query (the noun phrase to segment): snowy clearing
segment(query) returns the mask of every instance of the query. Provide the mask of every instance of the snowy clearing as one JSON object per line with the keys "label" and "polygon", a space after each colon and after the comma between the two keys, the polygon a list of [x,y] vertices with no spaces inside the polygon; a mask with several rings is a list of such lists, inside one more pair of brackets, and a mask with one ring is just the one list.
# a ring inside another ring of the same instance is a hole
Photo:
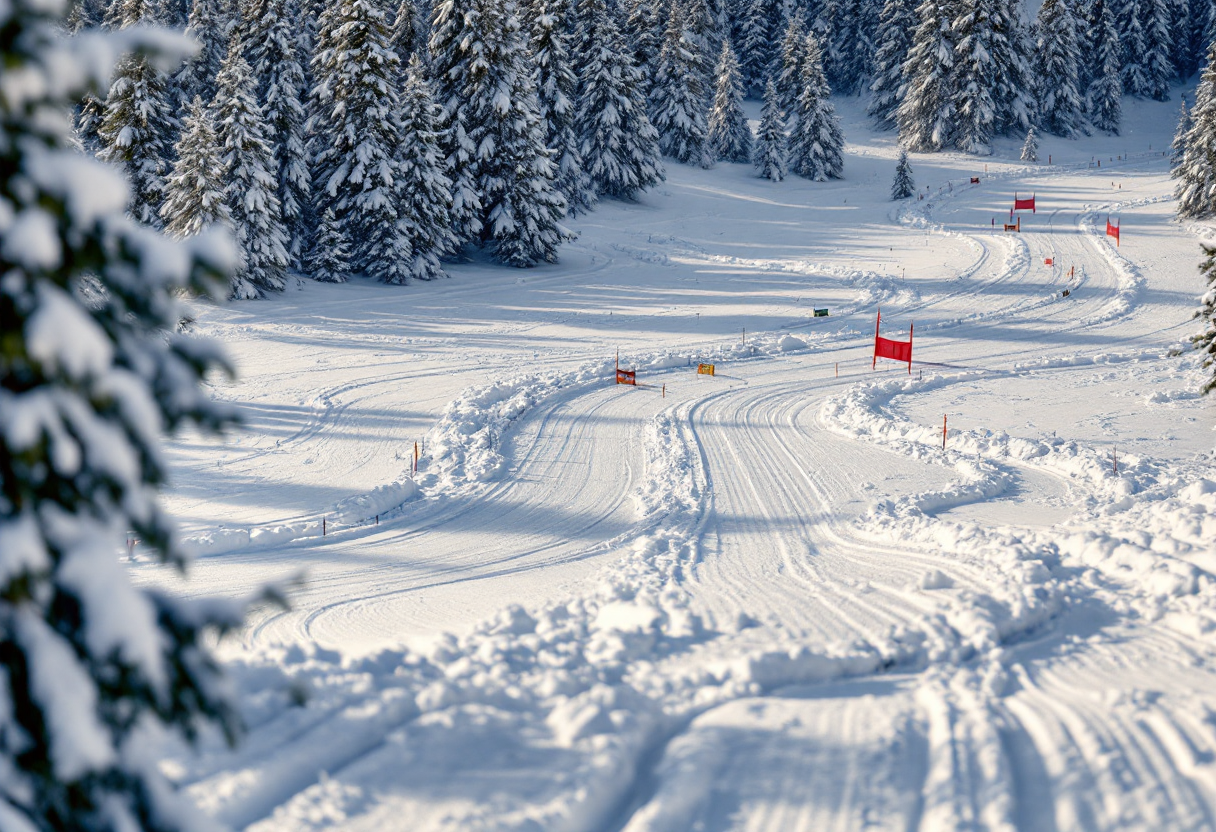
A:
{"label": "snowy clearing", "polygon": [[[1200,398],[1198,357],[1183,350],[1200,290],[1198,237],[1211,229],[1175,223],[1165,157],[1177,104],[1127,101],[1124,137],[1042,141],[1042,165],[1015,163],[1019,142],[1005,140],[988,160],[945,154],[911,158],[924,200],[888,201],[896,151],[892,135],[871,133],[857,100],[838,101],[849,145],[843,182],[760,181],[748,166],[668,167],[668,181],[634,205],[609,202],[576,221],[559,265],[524,271],[467,263],[436,285],[306,284],[278,299],[199,309],[197,330],[228,345],[242,376],[214,392],[239,406],[247,428],[223,442],[185,436],[171,447],[175,478],[168,501],[198,554],[187,585],[193,593],[243,594],[268,581],[297,580],[291,611],[260,610],[240,638],[223,644],[250,728],[236,752],[210,741],[200,755],[175,754],[169,772],[216,819],[249,830],[429,830],[1213,829],[1216,814],[1216,401]],[[913,368],[870,361],[877,308],[887,338],[915,329]],[[1021,234],[1002,233],[1014,192],[1037,194],[1037,213],[1021,212]],[[647,387],[611,384],[615,352]],[[1121,219],[1123,247],[1104,235],[1107,214]],[[161,579],[137,552],[132,566],[141,581]],[[697,362],[714,362],[716,376],[696,375]]]}

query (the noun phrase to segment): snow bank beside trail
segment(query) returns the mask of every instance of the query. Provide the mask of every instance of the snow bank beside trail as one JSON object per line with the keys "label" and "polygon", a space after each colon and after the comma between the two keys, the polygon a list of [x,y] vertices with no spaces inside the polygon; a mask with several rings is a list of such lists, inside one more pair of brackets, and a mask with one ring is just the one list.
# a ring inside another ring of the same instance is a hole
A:
{"label": "snow bank beside trail", "polygon": [[[950,489],[879,502],[860,523],[863,531],[884,542],[914,541],[971,561],[992,564],[1018,579],[1008,586],[1013,594],[999,599],[1013,610],[1023,610],[1012,618],[1037,617],[1042,594],[1037,590],[1022,606],[1015,596],[1059,573],[1058,567],[1096,571],[1120,588],[1117,594],[1102,593],[1104,601],[1154,620],[1160,619],[1189,634],[1216,636],[1216,484],[1203,476],[1204,462],[1172,467],[1131,455],[1121,458],[1119,474],[1114,474],[1104,453],[1060,438],[1026,440],[998,432],[957,431],[950,434],[948,451],[940,450],[941,432],[892,415],[884,409],[896,396],[928,391],[981,374],[969,374],[863,385],[826,402],[820,418],[840,434],[875,442],[914,458],[936,458],[959,473],[959,483]],[[930,516],[937,510],[1000,494],[1012,473],[1004,467],[1012,463],[1047,469],[1069,478],[1075,497],[1075,518],[1047,533],[952,522]],[[1078,588],[1073,580],[1068,593],[1092,594],[1101,587]]]}
{"label": "snow bank beside trail", "polygon": [[337,503],[324,516],[324,529],[321,519],[306,519],[295,522],[261,527],[213,530],[185,538],[182,544],[193,558],[275,548],[299,540],[312,538],[374,523],[379,515],[383,515],[420,496],[419,488],[412,479],[404,478],[391,483],[379,486],[366,493],[352,496]]}

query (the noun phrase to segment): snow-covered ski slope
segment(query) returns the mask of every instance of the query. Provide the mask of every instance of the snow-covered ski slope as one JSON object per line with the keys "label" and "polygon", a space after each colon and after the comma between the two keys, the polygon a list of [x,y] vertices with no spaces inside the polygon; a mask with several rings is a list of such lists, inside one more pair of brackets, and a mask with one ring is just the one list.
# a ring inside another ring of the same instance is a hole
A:
{"label": "snow-covered ski slope", "polygon": [[[255,830],[951,830],[1214,829],[1216,814],[1216,401],[1199,399],[1197,356],[1178,349],[1194,330],[1201,228],[1174,222],[1165,157],[1176,106],[1127,101],[1124,137],[1044,142],[1042,164],[1015,163],[1017,141],[988,161],[945,155],[911,160],[926,199],[890,203],[893,137],[869,133],[855,101],[840,102],[850,143],[844,182],[761,182],[746,166],[670,167],[668,181],[636,205],[608,203],[572,223],[580,235],[557,266],[521,272],[471,263],[434,286],[306,285],[272,301],[198,309],[198,329],[227,343],[242,374],[216,394],[239,405],[248,428],[224,442],[186,437],[170,449],[176,477],[169,501],[198,552],[188,590],[237,595],[299,574],[291,610],[259,609],[243,636],[224,645],[250,728],[242,747],[175,755],[170,771],[206,811],[230,826]],[[884,336],[902,338],[915,322],[914,373],[892,362],[870,370],[875,314],[881,305]],[[1001,233],[1015,191],[1038,197],[1019,234]],[[615,351],[648,387],[611,384]],[[1103,235],[1107,214],[1122,220],[1122,247]],[[157,573],[137,556],[133,567],[143,581]],[[715,377],[696,375],[697,362],[716,363]]]}

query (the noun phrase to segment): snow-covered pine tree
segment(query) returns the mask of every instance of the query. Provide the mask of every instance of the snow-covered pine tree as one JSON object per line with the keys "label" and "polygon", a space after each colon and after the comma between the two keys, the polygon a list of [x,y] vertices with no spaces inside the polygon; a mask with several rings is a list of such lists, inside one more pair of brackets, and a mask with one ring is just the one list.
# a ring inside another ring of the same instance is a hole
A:
{"label": "snow-covered pine tree", "polygon": [[574,124],[574,98],[577,93],[577,76],[571,62],[568,0],[533,0],[531,11],[531,51],[536,68],[535,85],[539,102],[539,113],[546,132],[546,146],[556,152],[557,188],[565,200],[568,214],[572,216],[590,210],[596,200],[586,173]]}
{"label": "snow-covered pine tree", "polygon": [[1122,99],[1122,86],[1120,69],[1121,49],[1109,0],[1097,0],[1096,23],[1091,34],[1093,49],[1091,64],[1093,68],[1093,78],[1087,92],[1087,109],[1091,123],[1096,128],[1118,136],[1120,130]]}
{"label": "snow-covered pine tree", "polygon": [[395,160],[400,144],[399,59],[389,42],[389,32],[382,7],[376,0],[340,0],[325,8],[319,21],[318,43],[312,62],[314,81],[312,100],[316,117],[314,165],[312,175],[313,206],[318,215],[330,207],[348,242],[352,270],[394,285],[405,282],[411,247],[399,220],[395,181]]}
{"label": "snow-covered pine tree", "polygon": [[1116,15],[1116,24],[1123,50],[1121,80],[1125,94],[1141,97],[1148,96],[1150,87],[1142,61],[1147,49],[1147,45],[1143,28],[1143,14],[1141,10],[1141,0],[1124,0]]}
{"label": "snow-covered pine tree", "polygon": [[1190,36],[1191,28],[1192,0],[1170,0],[1169,4],[1171,43],[1171,53],[1170,58],[1178,80],[1188,79],[1195,69],[1194,56],[1191,50]]}
{"label": "snow-covered pine tree", "polygon": [[712,71],[719,53],[723,36],[721,15],[717,0],[668,0],[668,28],[664,30],[664,41],[670,25],[670,19],[679,14],[682,18],[685,42],[695,57],[695,64],[699,71],[701,88],[707,105],[712,85]]}
{"label": "snow-covered pine tree", "polygon": [[797,110],[797,104],[801,88],[805,58],[807,29],[800,14],[796,12],[789,16],[781,44],[779,59],[779,72],[776,83],[779,98],[783,112],[790,118]]}
{"label": "snow-covered pine tree", "polygon": [[390,32],[390,41],[397,53],[402,67],[406,67],[412,55],[417,54],[425,58],[426,40],[426,24],[420,15],[420,11],[415,0],[400,0],[393,19]]}
{"label": "snow-covered pine tree", "polygon": [[[154,227],[159,225],[159,209],[164,197],[165,177],[169,171],[178,127],[168,77],[144,55],[134,54],[125,57],[118,63],[105,105],[105,112],[98,128],[99,158],[121,167],[131,184],[130,213],[141,223]],[[107,24],[110,28],[121,29],[158,23],[155,10],[146,0],[120,0],[111,7]]]}
{"label": "snow-covered pine tree", "polygon": [[1192,126],[1191,114],[1186,105],[1186,99],[1184,94],[1181,101],[1179,119],[1171,145],[1170,160],[1171,178],[1179,178],[1183,160],[1185,156],[1187,137]]}
{"label": "snow-covered pine tree", "polygon": [[1032,125],[1028,130],[1025,140],[1022,147],[1020,157],[1021,161],[1033,163],[1038,162],[1038,137],[1035,127]]}
{"label": "snow-covered pine tree", "polygon": [[185,42],[137,28],[114,36],[91,33],[88,47],[64,33],[66,3],[14,0],[0,7],[0,61],[8,82],[0,102],[0,201],[4,206],[0,255],[0,407],[5,427],[0,433],[0,720],[0,824],[8,832],[42,830],[150,830],[176,832],[206,826],[156,765],[167,734],[192,739],[210,722],[232,735],[239,721],[208,646],[213,631],[240,626],[240,604],[226,599],[182,599],[153,580],[135,586],[118,556],[126,534],[136,534],[145,550],[180,568],[186,559],[156,496],[167,475],[161,433],[191,423],[217,429],[229,419],[200,389],[204,375],[224,368],[217,348],[177,334],[180,291],[205,294],[221,280],[232,251],[222,232],[174,244],[124,217],[128,193],[121,175],[75,150],[64,115],[84,93],[108,82],[110,56],[137,48],[157,67],[175,67],[187,54]]}
{"label": "snow-covered pine tree", "polygon": [[68,14],[66,29],[70,34],[77,34],[83,31],[101,28],[104,24],[108,4],[103,0],[73,0]]}
{"label": "snow-covered pine tree", "polygon": [[1201,245],[1205,258],[1199,269],[1207,282],[1206,290],[1200,299],[1200,307],[1193,316],[1201,320],[1203,329],[1192,338],[1195,349],[1205,354],[1202,367],[1211,368],[1212,376],[1201,386],[1200,393],[1206,395],[1216,390],[1216,247]]}
{"label": "snow-covered pine tree", "polygon": [[997,135],[1021,135],[1032,123],[1036,107],[1033,76],[1030,57],[1033,51],[1033,41],[1019,14],[1019,5],[1000,2],[991,2],[988,15],[991,35],[991,95],[994,111],[994,130]]}
{"label": "snow-covered pine tree", "polygon": [[473,59],[467,48],[475,28],[477,8],[462,0],[440,0],[434,5],[429,42],[430,72],[435,100],[440,108],[439,127],[442,147],[452,179],[452,228],[460,246],[480,237],[482,206],[475,182],[472,163],[476,149],[468,135],[471,126],[468,122],[466,95]]}
{"label": "snow-covered pine tree", "polygon": [[239,38],[233,38],[217,79],[217,94],[212,106],[218,124],[217,137],[226,201],[240,256],[239,264],[232,277],[230,297],[244,299],[261,297],[268,291],[279,291],[284,288],[287,268],[286,233],[282,225],[281,209],[276,193],[275,163],[271,149],[265,138],[266,126],[256,99],[256,80],[244,56],[244,46]]}
{"label": "snow-covered pine tree", "polygon": [[787,171],[787,153],[788,139],[785,130],[780,98],[775,85],[770,77],[766,84],[758,133],[753,158],[753,163],[760,176],[778,182],[784,179]]}
{"label": "snow-covered pine tree", "polygon": [[216,134],[212,126],[212,114],[208,111],[201,98],[196,96],[183,123],[183,130],[176,148],[177,160],[167,181],[166,198],[160,209],[165,231],[178,238],[194,236],[216,223],[231,224],[231,216],[227,206],[220,151]]}
{"label": "snow-covered pine tree", "polygon": [[716,90],[709,116],[708,133],[709,148],[714,158],[726,161],[745,163],[751,160],[752,134],[742,107],[743,87],[737,59],[729,39],[724,39],[721,55],[716,70]]}
{"label": "snow-covered pine tree", "polygon": [[814,34],[821,50],[821,59],[826,77],[833,76],[840,57],[836,52],[835,30],[840,20],[840,12],[845,0],[811,0],[802,4],[806,15],[808,33]]}
{"label": "snow-covered pine tree", "polygon": [[175,72],[173,80],[182,102],[188,102],[197,96],[209,103],[214,97],[218,72],[226,54],[232,26],[232,4],[226,0],[193,0],[185,32],[200,44],[200,51]]}
{"label": "snow-covered pine tree", "polygon": [[773,47],[780,33],[780,4],[775,0],[749,0],[745,14],[740,23],[739,60],[745,95],[761,95],[776,56]]}
{"label": "snow-covered pine tree", "polygon": [[1185,78],[1189,78],[1200,69],[1207,45],[1211,42],[1209,36],[1210,32],[1209,27],[1214,17],[1212,8],[1213,4],[1212,0],[1188,0],[1190,7],[1188,19],[1189,27],[1187,34],[1187,50],[1189,57],[1185,69]]}
{"label": "snow-covered pine tree", "polygon": [[314,238],[309,246],[305,264],[311,278],[319,282],[336,283],[346,282],[351,272],[349,244],[331,207],[325,207],[318,220]]}
{"label": "snow-covered pine tree", "polygon": [[662,20],[666,5],[662,0],[626,0],[627,10],[624,28],[633,52],[634,63],[640,73],[644,83],[643,94],[648,99],[653,81],[658,57],[663,41],[664,28]]}
{"label": "snow-covered pine tree", "polygon": [[831,25],[832,52],[833,60],[830,65],[829,84],[838,95],[857,95],[867,84],[875,53],[874,37],[876,21],[870,20],[870,10],[877,5],[869,0],[840,0],[836,5],[836,16]]}
{"label": "snow-covered pine tree", "polygon": [[1216,208],[1216,41],[1214,39],[1206,55],[1206,64],[1195,92],[1195,102],[1191,112],[1192,125],[1187,135],[1182,161],[1175,171],[1176,178],[1175,195],[1178,202],[1177,214],[1182,217],[1201,217],[1211,215]]}
{"label": "snow-covered pine tree", "polygon": [[915,184],[906,149],[901,148],[896,167],[892,188],[892,200],[900,200],[912,196],[915,192]]}
{"label": "snow-covered pine tree", "polygon": [[956,120],[955,124],[954,143],[962,151],[979,155],[989,155],[991,151],[990,143],[995,131],[996,114],[992,93],[992,80],[996,73],[994,65],[994,41],[997,37],[989,11],[994,4],[989,0],[958,0],[958,11],[952,26],[955,39],[954,72],[949,84],[955,91]]}
{"label": "snow-covered pine tree", "polygon": [[[105,109],[105,103],[102,98],[91,92],[87,92],[75,108],[74,113],[75,135],[81,146],[88,153],[96,154],[101,146],[98,131]],[[106,12],[104,0],[78,0],[72,5],[68,20],[68,31],[74,34],[84,31],[98,29],[103,26]]]}
{"label": "snow-covered pine tree", "polygon": [[798,101],[797,117],[791,128],[789,159],[790,170],[797,175],[816,181],[841,178],[843,171],[843,135],[833,106],[830,101],[831,91],[824,75],[820,46],[814,34],[808,34],[803,66],[802,86]]}
{"label": "snow-covered pine tree", "polygon": [[305,212],[311,200],[309,163],[304,134],[305,113],[304,106],[307,84],[299,50],[298,23],[300,12],[298,0],[270,0],[268,25],[260,41],[249,50],[254,60],[253,71],[260,84],[259,100],[274,161],[275,192],[280,207],[282,228],[286,234],[289,263],[300,266],[306,244]]}
{"label": "snow-covered pine tree", "polygon": [[713,160],[706,142],[707,136],[706,112],[707,94],[702,82],[706,75],[700,62],[701,45],[686,26],[681,7],[677,4],[672,8],[663,46],[659,54],[649,107],[650,122],[658,132],[661,152],[681,162],[706,167],[711,166]]}
{"label": "snow-covered pine tree", "polygon": [[1146,80],[1145,94],[1154,100],[1165,101],[1169,99],[1169,87],[1177,72],[1172,60],[1173,42],[1170,26],[1171,11],[1167,0],[1140,0],[1140,10],[1143,15],[1142,28],[1144,35],[1145,50],[1140,61]]}
{"label": "snow-covered pine tree", "polygon": [[883,4],[879,26],[880,38],[875,54],[871,83],[869,87],[871,94],[866,111],[880,129],[895,129],[897,125],[896,114],[902,100],[901,92],[904,82],[904,64],[913,41],[913,33],[918,24],[915,0],[888,0]]}
{"label": "snow-covered pine tree", "polygon": [[465,92],[470,139],[476,149],[471,163],[473,179],[482,203],[481,241],[498,261],[517,267],[530,267],[542,262],[556,262],[558,246],[573,236],[561,224],[567,206],[556,186],[556,171],[540,120],[533,78],[534,74],[513,0],[473,0],[478,11],[468,43],[470,55],[476,56]]}
{"label": "snow-covered pine tree", "polygon": [[578,10],[580,32],[575,63],[581,69],[575,121],[586,171],[596,194],[630,200],[665,178],[656,131],[646,115],[642,79],[621,39],[620,32],[604,0],[580,0]]}
{"label": "snow-covered pine tree", "polygon": [[917,11],[918,22],[904,66],[904,94],[896,114],[901,144],[911,151],[937,151],[950,144],[955,116],[951,83],[954,60],[954,44],[951,15],[947,4],[936,0],[923,0]]}
{"label": "snow-covered pine tree", "polygon": [[406,225],[406,234],[411,244],[411,255],[407,271],[410,278],[428,280],[444,275],[439,259],[455,249],[456,241],[451,229],[451,184],[440,146],[436,123],[437,111],[420,57],[416,52],[411,58],[407,69],[405,86],[402,93],[401,142],[397,162],[397,182],[400,205],[400,221]]}
{"label": "snow-covered pine tree", "polygon": [[1079,131],[1081,119],[1081,102],[1077,87],[1077,44],[1074,18],[1066,0],[1045,0],[1038,15],[1036,27],[1037,35],[1036,48],[1040,123],[1047,131],[1066,138],[1074,138]]}

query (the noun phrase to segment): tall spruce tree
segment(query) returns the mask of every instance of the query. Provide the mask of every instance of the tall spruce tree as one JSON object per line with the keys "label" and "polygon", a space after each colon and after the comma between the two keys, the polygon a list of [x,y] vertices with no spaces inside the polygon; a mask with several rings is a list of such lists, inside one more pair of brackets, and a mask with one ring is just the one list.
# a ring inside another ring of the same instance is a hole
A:
{"label": "tall spruce tree", "polygon": [[0,794],[0,825],[6,830],[140,830],[176,832],[205,825],[156,765],[169,736],[193,740],[210,722],[233,735],[238,719],[208,645],[214,632],[239,625],[239,605],[227,599],[184,599],[151,579],[136,586],[117,554],[131,533],[164,562],[180,567],[186,558],[157,496],[167,476],[161,433],[192,423],[212,429],[226,424],[228,411],[210,402],[200,386],[205,374],[224,369],[217,349],[176,333],[180,292],[207,294],[221,279],[232,249],[221,233],[174,244],[126,219],[127,188],[120,175],[74,150],[64,115],[78,99],[107,81],[113,55],[135,48],[159,69],[177,65],[185,55],[164,52],[179,42],[136,28],[120,37],[91,33],[88,45],[64,33],[67,4],[14,0],[0,7],[0,61],[8,82],[0,99],[0,201],[5,205],[0,263],[0,406],[6,430],[0,431]]}
{"label": "tall spruce tree", "polygon": [[1190,59],[1186,65],[1184,78],[1189,78],[1199,70],[1209,41],[1209,26],[1214,17],[1212,8],[1213,4],[1212,0],[1188,0],[1190,7],[1190,12],[1188,17],[1189,27],[1186,36],[1188,45],[1187,50]]}
{"label": "tall spruce tree", "polygon": [[658,135],[646,114],[644,101],[641,97],[642,79],[621,39],[620,32],[604,0],[580,0],[578,10],[580,28],[576,62],[581,70],[575,120],[585,167],[597,195],[634,200],[641,192],[665,179],[658,142]]}
{"label": "tall spruce tree", "polygon": [[1045,0],[1037,19],[1037,70],[1039,90],[1039,111],[1040,123],[1047,131],[1066,138],[1074,138],[1079,131],[1081,120],[1081,102],[1077,87],[1077,45],[1074,18],[1066,0]]}
{"label": "tall spruce tree", "polygon": [[722,28],[723,21],[722,8],[717,0],[668,0],[668,20],[679,15],[682,19],[685,43],[695,56],[695,64],[700,74],[700,86],[707,104],[711,85],[712,71],[719,53],[724,35]]}
{"label": "tall spruce tree", "polygon": [[1142,25],[1145,49],[1140,61],[1146,80],[1145,94],[1154,100],[1165,101],[1169,99],[1169,87],[1177,72],[1172,61],[1173,39],[1171,32],[1170,7],[1166,0],[1141,0],[1140,9],[1143,16]]}
{"label": "tall spruce tree", "polygon": [[904,97],[896,114],[901,143],[911,151],[937,151],[948,145],[953,140],[953,126],[956,120],[951,82],[954,64],[954,39],[949,6],[938,0],[923,0],[917,11],[919,22],[913,35],[913,41],[904,64]]}
{"label": "tall spruce tree", "polygon": [[1030,126],[1035,116],[1036,105],[1031,60],[1033,45],[1028,28],[1022,22],[1017,5],[989,0],[988,18],[989,22],[992,76],[990,82],[992,89],[991,95],[994,111],[994,131],[1000,135],[1019,135]]}
{"label": "tall spruce tree", "polygon": [[1091,123],[1096,128],[1118,136],[1120,131],[1123,93],[1120,70],[1121,49],[1109,0],[1097,0],[1097,21],[1092,33],[1093,51],[1092,57],[1093,77],[1087,93],[1087,109]]}
{"label": "tall spruce tree", "polygon": [[1144,15],[1141,9],[1141,0],[1124,0],[1117,14],[1116,24],[1123,50],[1121,80],[1124,93],[1138,97],[1149,96],[1150,84],[1144,70],[1143,59],[1147,51],[1147,45],[1143,28]]}
{"label": "tall spruce tree", "polygon": [[770,78],[766,84],[758,133],[756,141],[753,163],[760,176],[776,182],[783,181],[787,172],[787,153],[788,139],[785,130],[780,98],[774,83]]}
{"label": "tall spruce tree", "polygon": [[789,162],[791,171],[797,175],[816,181],[841,178],[843,174],[843,135],[830,98],[831,91],[824,75],[820,48],[817,38],[809,33],[803,66],[803,75],[795,121],[791,128]]}
{"label": "tall spruce tree", "polygon": [[996,109],[992,93],[992,80],[995,74],[995,42],[998,37],[989,11],[993,4],[990,0],[959,0],[957,16],[952,24],[955,41],[954,73],[950,83],[955,92],[956,118],[954,140],[957,147],[965,152],[981,155],[989,155],[996,124]]}
{"label": "tall spruce tree", "polygon": [[230,297],[245,299],[261,297],[268,291],[279,291],[284,289],[287,263],[286,237],[277,196],[273,154],[265,138],[266,126],[256,99],[256,81],[244,56],[244,44],[234,36],[217,79],[217,94],[212,106],[218,123],[217,136],[226,201],[240,256],[239,264],[232,277]]}
{"label": "tall spruce tree", "polygon": [[779,73],[776,81],[776,85],[782,109],[789,117],[796,113],[798,98],[800,93],[805,59],[807,30],[800,14],[794,13],[789,17],[782,40],[779,58]]}
{"label": "tall spruce tree", "polygon": [[417,3],[413,0],[400,0],[393,19],[390,32],[390,41],[398,56],[401,67],[406,67],[411,57],[417,53],[423,59],[426,51],[426,31],[427,27]]}
{"label": "tall spruce tree", "polygon": [[231,216],[227,206],[221,157],[216,134],[212,126],[212,116],[200,98],[196,96],[183,123],[183,130],[176,148],[177,160],[167,182],[167,196],[161,208],[161,215],[166,232],[178,238],[194,236],[216,223],[231,224]]}
{"label": "tall spruce tree", "polygon": [[679,162],[707,167],[713,163],[707,141],[705,73],[701,63],[701,43],[686,26],[681,7],[677,5],[672,9],[662,48],[659,55],[649,108],[650,121],[658,132],[661,151]]}
{"label": "tall spruce tree", "polygon": [[407,271],[410,278],[428,280],[444,275],[439,259],[455,249],[456,241],[451,229],[451,182],[441,150],[436,125],[437,111],[419,54],[415,53],[410,60],[402,96],[402,121],[397,180],[400,217],[411,245],[410,259]]}
{"label": "tall spruce tree", "polygon": [[632,51],[634,63],[640,74],[643,85],[642,94],[648,99],[651,91],[659,53],[662,47],[664,28],[662,18],[666,9],[666,4],[657,0],[627,0],[627,11],[624,27]]}
{"label": "tall spruce tree", "polygon": [[915,192],[915,184],[906,149],[901,148],[896,167],[892,188],[892,200],[900,200],[912,196]]}
{"label": "tall spruce tree", "polygon": [[[74,110],[74,122],[75,134],[82,148],[88,153],[96,154],[101,146],[98,131],[105,109],[104,99],[91,92],[86,92]],[[73,34],[102,28],[105,21],[106,9],[104,0],[78,0],[73,4],[68,20],[68,31]]]}
{"label": "tall spruce tree", "polygon": [[300,10],[298,0],[270,0],[267,25],[261,40],[249,50],[254,60],[253,71],[260,84],[259,100],[274,161],[275,192],[280,208],[282,226],[287,236],[287,250],[290,263],[300,266],[306,245],[306,212],[311,200],[311,183],[305,133],[305,98],[307,94],[307,83],[300,55],[297,29]]}
{"label": "tall spruce tree", "polygon": [[[145,55],[133,54],[125,57],[118,63],[105,105],[105,112],[98,128],[99,158],[121,167],[131,185],[130,213],[141,223],[154,227],[159,225],[159,209],[164,197],[165,179],[173,159],[173,147],[179,126],[174,115],[176,109],[167,75]],[[110,28],[121,29],[158,23],[156,9],[144,0],[120,0],[111,7],[108,22]]]}
{"label": "tall spruce tree", "polygon": [[574,123],[574,99],[577,93],[577,75],[572,66],[569,27],[569,0],[533,0],[531,11],[531,50],[536,69],[536,88],[539,101],[540,115],[546,134],[546,146],[556,151],[557,188],[565,200],[568,214],[573,216],[590,210],[596,199],[586,172]]}
{"label": "tall spruce tree", "polygon": [[216,90],[216,79],[226,54],[231,29],[234,23],[232,16],[232,4],[223,0],[193,0],[185,32],[199,43],[200,51],[180,68],[174,76],[174,84],[182,101],[188,102],[197,96],[208,102],[214,98]]}
{"label": "tall spruce tree", "polygon": [[1206,289],[1200,300],[1200,307],[1193,315],[1201,321],[1202,329],[1191,339],[1196,349],[1205,354],[1202,367],[1211,371],[1211,377],[1201,386],[1200,393],[1206,395],[1216,390],[1216,247],[1201,245],[1206,260],[1200,265],[1200,272],[1206,280]]}
{"label": "tall spruce tree", "polygon": [[1195,70],[1194,56],[1191,50],[1190,37],[1191,28],[1192,0],[1170,0],[1169,5],[1170,24],[1168,28],[1171,36],[1170,59],[1178,80],[1186,80]]}
{"label": "tall spruce tree", "polygon": [[517,267],[529,267],[541,262],[556,262],[558,246],[573,235],[560,224],[565,212],[565,201],[556,188],[556,171],[540,120],[533,80],[534,73],[512,0],[475,0],[477,27],[470,33],[469,54],[478,57],[471,68],[466,95],[470,126],[469,137],[476,149],[471,162],[473,180],[482,204],[481,241],[498,261]]}
{"label": "tall spruce tree", "polygon": [[312,99],[316,121],[312,188],[314,209],[318,215],[331,208],[348,241],[352,270],[391,284],[405,283],[410,247],[398,215],[395,156],[400,146],[398,80],[400,75],[398,55],[389,42],[389,31],[381,6],[374,0],[341,0],[326,8],[320,17],[317,48],[312,61],[314,80]]}
{"label": "tall spruce tree", "polygon": [[738,55],[745,94],[761,96],[776,56],[773,46],[780,36],[781,15],[779,2],[775,0],[749,0],[741,22],[738,44]]}
{"label": "tall spruce tree", "polygon": [[1182,162],[1185,157],[1187,140],[1192,124],[1191,114],[1187,107],[1184,95],[1181,102],[1179,118],[1171,145],[1170,156],[1171,178],[1179,178]]}
{"label": "tall spruce tree", "polygon": [[474,36],[479,8],[462,0],[439,0],[434,6],[428,43],[431,57],[430,72],[435,100],[440,108],[439,128],[445,160],[452,177],[452,228],[459,244],[463,245],[479,238],[481,233],[482,205],[474,179],[473,159],[477,149],[469,137],[471,126],[468,120],[466,90],[471,82],[469,77],[474,61],[467,48]]}
{"label": "tall spruce tree", "polygon": [[738,63],[730,41],[726,38],[723,42],[722,52],[716,70],[717,81],[714,100],[710,111],[708,139],[710,150],[714,158],[731,162],[750,162],[752,139],[751,131],[742,107],[743,86]]}
{"label": "tall spruce tree", "polygon": [[897,112],[902,100],[901,92],[904,82],[904,64],[913,41],[913,32],[917,26],[916,5],[914,0],[886,0],[882,7],[879,29],[881,35],[875,54],[872,80],[869,87],[871,94],[866,110],[879,129],[895,129],[897,125]]}
{"label": "tall spruce tree", "polygon": [[870,20],[870,11],[876,4],[868,0],[839,0],[835,8],[836,14],[831,26],[832,62],[828,76],[830,85],[837,94],[850,95],[858,94],[867,84],[876,48],[874,41],[876,21]]}
{"label": "tall spruce tree", "polygon": [[1183,159],[1174,172],[1178,181],[1175,187],[1175,196],[1178,202],[1177,215],[1184,217],[1201,217],[1211,215],[1216,208],[1216,39],[1209,48],[1206,58],[1207,63],[1195,92],[1195,102],[1191,112],[1192,125],[1186,137]]}

